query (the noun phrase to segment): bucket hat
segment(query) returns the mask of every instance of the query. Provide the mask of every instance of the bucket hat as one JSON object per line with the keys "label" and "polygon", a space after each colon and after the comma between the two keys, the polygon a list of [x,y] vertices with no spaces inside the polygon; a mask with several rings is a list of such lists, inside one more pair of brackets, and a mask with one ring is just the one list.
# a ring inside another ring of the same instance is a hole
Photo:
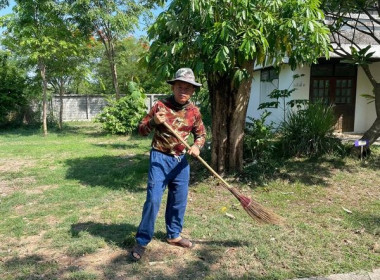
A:
{"label": "bucket hat", "polygon": [[192,69],[188,68],[180,68],[176,73],[174,79],[166,81],[168,82],[166,83],[173,84],[174,84],[175,81],[181,81],[192,84],[193,85],[197,87],[201,87],[203,85],[195,81],[195,77],[193,72]]}

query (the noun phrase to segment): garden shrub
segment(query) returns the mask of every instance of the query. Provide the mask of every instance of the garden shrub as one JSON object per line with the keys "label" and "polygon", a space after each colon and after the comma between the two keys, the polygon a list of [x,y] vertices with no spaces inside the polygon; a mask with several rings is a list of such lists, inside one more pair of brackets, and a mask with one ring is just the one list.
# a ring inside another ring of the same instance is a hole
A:
{"label": "garden shrub", "polygon": [[252,161],[255,160],[264,160],[270,156],[274,148],[274,141],[273,143],[274,134],[273,129],[274,131],[273,123],[268,124],[270,125],[265,125],[265,119],[271,114],[266,111],[260,116],[260,119],[255,119],[248,116],[249,122],[246,122],[245,136],[244,141],[244,147],[246,158],[246,160]]}
{"label": "garden shrub", "polygon": [[15,124],[20,125],[23,119],[23,110],[27,104],[27,98],[25,94],[26,82],[26,78],[24,73],[16,66],[14,61],[11,60],[6,52],[0,50],[0,126],[6,126],[11,124]]}
{"label": "garden shrub", "polygon": [[343,148],[341,141],[333,135],[334,127],[336,120],[333,111],[333,107],[318,102],[316,103],[309,103],[306,108],[295,111],[291,111],[288,113],[287,120],[280,125],[279,131],[281,136],[280,139],[285,157],[286,156],[299,156],[314,157],[329,153],[340,152]]}
{"label": "garden shrub", "polygon": [[117,100],[110,99],[108,104],[97,117],[95,121],[102,123],[102,128],[107,132],[113,134],[131,134],[136,130],[139,123],[143,117],[146,113],[145,95],[135,82],[130,82],[128,85],[128,95]]}
{"label": "garden shrub", "polygon": [[259,119],[248,117],[249,121],[246,124],[244,143],[244,156],[245,166],[242,175],[250,180],[265,181],[268,177],[272,175],[276,167],[281,161],[278,156],[278,144],[275,138],[274,127],[273,122],[266,124],[266,118],[271,114],[265,110]]}

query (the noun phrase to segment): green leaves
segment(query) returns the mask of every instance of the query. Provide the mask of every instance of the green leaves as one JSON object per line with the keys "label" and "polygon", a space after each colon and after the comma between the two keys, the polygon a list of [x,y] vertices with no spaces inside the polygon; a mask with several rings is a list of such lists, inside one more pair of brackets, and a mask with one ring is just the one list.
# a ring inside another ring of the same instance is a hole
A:
{"label": "green leaves", "polygon": [[[197,66],[197,73],[207,73],[211,72],[236,74],[235,69],[245,70],[243,66],[248,60],[263,64],[266,60],[279,65],[285,56],[294,64],[314,61],[319,55],[328,55],[329,49],[328,29],[321,24],[323,16],[318,7],[319,0],[297,1],[273,1],[261,0],[255,1],[239,0],[229,1],[225,0],[217,1],[191,0],[173,0],[168,10],[161,14],[149,31],[149,35],[155,47],[151,49],[149,65],[163,73],[160,69],[164,64],[179,65],[185,64],[191,67]],[[182,46],[177,42],[180,35]],[[167,47],[170,51],[170,56],[167,55]],[[204,69],[199,69],[201,64]]]}
{"label": "green leaves", "polygon": [[375,52],[369,52],[370,48],[371,50],[371,45],[368,45],[368,46],[362,49],[359,49],[359,50],[352,46],[350,47],[351,53],[351,57],[352,58],[343,60],[342,62],[355,64],[358,65],[367,65],[371,63],[370,58],[371,60],[371,58]]}
{"label": "green leaves", "polygon": [[7,0],[0,0],[0,9],[2,9],[9,5],[9,1]]}
{"label": "green leaves", "polygon": [[128,96],[123,97],[118,100],[109,100],[109,105],[105,107],[96,119],[96,121],[102,123],[102,128],[107,132],[113,134],[131,134],[136,131],[136,129],[140,121],[146,113],[145,96],[138,84],[134,82],[130,81],[128,84],[128,88],[130,91]]}
{"label": "green leaves", "polygon": [[227,65],[229,62],[230,57],[229,56],[230,52],[227,46],[222,46],[217,53],[217,54],[214,61],[214,69],[217,70],[221,70],[225,72],[227,69]]}
{"label": "green leaves", "polygon": [[23,56],[28,56],[30,64],[36,64],[38,59],[48,59],[55,55],[61,55],[65,53],[73,51],[71,54],[76,55],[76,39],[73,35],[73,30],[70,30],[71,26],[67,24],[62,14],[62,7],[54,1],[48,0],[36,0],[32,1],[18,1],[15,7],[16,13],[11,16],[6,23],[8,34],[2,43],[15,52]]}
{"label": "green leaves", "polygon": [[27,103],[27,97],[25,93],[27,85],[26,73],[16,66],[14,58],[13,60],[9,57],[9,53],[0,50],[0,127],[11,122],[17,122],[22,123],[22,117],[23,119],[22,111]]}

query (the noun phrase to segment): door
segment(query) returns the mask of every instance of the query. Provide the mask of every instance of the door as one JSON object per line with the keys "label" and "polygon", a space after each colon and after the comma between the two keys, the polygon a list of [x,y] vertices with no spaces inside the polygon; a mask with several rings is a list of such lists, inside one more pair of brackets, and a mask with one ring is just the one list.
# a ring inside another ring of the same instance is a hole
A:
{"label": "door", "polygon": [[357,72],[355,66],[348,64],[339,63],[338,61],[325,61],[320,64],[312,65],[311,74],[310,101],[322,100],[325,104],[332,104],[336,118],[336,130],[343,132],[350,132],[354,131],[355,109],[356,83]]}

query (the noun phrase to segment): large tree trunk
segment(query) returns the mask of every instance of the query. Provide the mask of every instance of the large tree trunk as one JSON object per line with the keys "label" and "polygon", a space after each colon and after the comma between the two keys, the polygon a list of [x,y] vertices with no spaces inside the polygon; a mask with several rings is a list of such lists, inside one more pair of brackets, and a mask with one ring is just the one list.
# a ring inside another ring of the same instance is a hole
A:
{"label": "large tree trunk", "polygon": [[48,132],[47,129],[47,88],[46,71],[46,67],[42,60],[40,60],[39,63],[39,67],[40,73],[43,83],[43,130],[44,136],[46,136]]}
{"label": "large tree trunk", "polygon": [[216,74],[208,74],[208,84],[211,98],[212,122],[212,153],[211,164],[216,171],[221,174],[228,172],[241,171],[243,167],[243,145],[245,122],[252,80],[253,68],[253,64],[245,65],[249,72],[249,77],[238,86],[235,85],[227,75],[223,76]]}

